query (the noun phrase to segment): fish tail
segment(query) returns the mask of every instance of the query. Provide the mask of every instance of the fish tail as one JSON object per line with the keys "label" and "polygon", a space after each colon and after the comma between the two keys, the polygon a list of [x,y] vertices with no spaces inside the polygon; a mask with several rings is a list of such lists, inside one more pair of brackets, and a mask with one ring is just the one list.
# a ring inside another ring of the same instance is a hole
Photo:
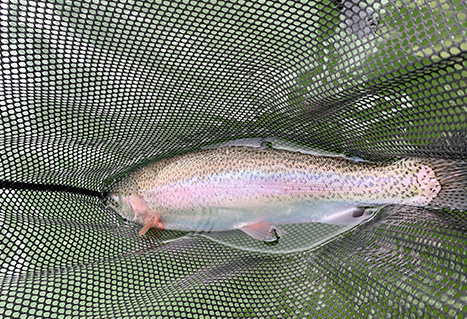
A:
{"label": "fish tail", "polygon": [[433,169],[435,176],[441,187],[441,189],[429,204],[428,207],[437,208],[446,208],[463,211],[467,211],[467,162],[452,160],[433,159],[426,164]]}

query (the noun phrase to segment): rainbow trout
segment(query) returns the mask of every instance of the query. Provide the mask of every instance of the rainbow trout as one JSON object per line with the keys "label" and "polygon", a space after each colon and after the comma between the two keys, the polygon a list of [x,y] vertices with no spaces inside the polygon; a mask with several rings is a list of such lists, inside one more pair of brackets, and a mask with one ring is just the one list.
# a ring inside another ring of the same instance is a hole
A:
{"label": "rainbow trout", "polygon": [[318,222],[340,225],[355,225],[362,214],[361,207],[370,206],[374,207],[395,204],[438,208],[442,207],[465,210],[467,206],[467,191],[466,164],[453,161],[434,159],[403,159],[392,163],[380,164],[358,162],[343,158],[317,156],[275,149],[260,149],[227,146],[214,149],[209,149],[170,158],[145,166],[131,174],[115,186],[108,196],[108,205],[124,218],[144,225],[139,234],[144,235],[151,227],[187,231],[218,231],[238,229],[259,240],[272,241],[283,234],[277,226],[284,224]]}

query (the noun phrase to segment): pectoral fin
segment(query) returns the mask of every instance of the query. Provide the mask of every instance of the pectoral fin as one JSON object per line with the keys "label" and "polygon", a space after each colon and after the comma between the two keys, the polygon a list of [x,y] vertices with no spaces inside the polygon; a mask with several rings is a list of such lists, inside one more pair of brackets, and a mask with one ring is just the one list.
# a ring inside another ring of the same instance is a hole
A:
{"label": "pectoral fin", "polygon": [[139,236],[143,236],[151,227],[153,227],[156,221],[156,217],[154,215],[153,218],[150,219],[140,231],[139,234]]}
{"label": "pectoral fin", "polygon": [[150,228],[155,227],[159,229],[164,229],[164,226],[161,220],[161,214],[159,213],[150,212],[144,200],[136,196],[132,195],[128,198],[128,202],[131,208],[134,212],[135,216],[138,216],[144,225],[144,227],[140,231],[138,235],[143,236]]}
{"label": "pectoral fin", "polygon": [[262,222],[264,223],[260,223],[244,226],[240,229],[251,237],[258,240],[269,242],[275,241],[282,236],[282,235],[286,233],[272,225],[267,222]]}

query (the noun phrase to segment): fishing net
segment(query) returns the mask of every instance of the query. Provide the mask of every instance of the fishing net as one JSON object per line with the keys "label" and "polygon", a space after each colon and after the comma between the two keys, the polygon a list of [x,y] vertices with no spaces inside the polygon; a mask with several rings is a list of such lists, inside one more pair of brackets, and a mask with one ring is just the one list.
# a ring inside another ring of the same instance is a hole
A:
{"label": "fishing net", "polygon": [[[212,1],[1,1],[0,158],[0,312],[4,318],[311,318],[463,318],[467,316],[467,220],[465,212],[389,206],[359,226],[313,248],[285,251],[246,249],[239,234],[219,233],[221,240],[174,231],[150,230],[146,236],[138,236],[139,226],[124,220],[104,205],[104,194],[128,173],[148,163],[228,141],[249,138],[275,138],[286,143],[379,162],[414,156],[467,160],[467,6],[463,0],[345,0],[232,2]],[[314,234],[327,231],[302,225],[286,234]],[[295,235],[297,245],[301,245],[301,235]]]}

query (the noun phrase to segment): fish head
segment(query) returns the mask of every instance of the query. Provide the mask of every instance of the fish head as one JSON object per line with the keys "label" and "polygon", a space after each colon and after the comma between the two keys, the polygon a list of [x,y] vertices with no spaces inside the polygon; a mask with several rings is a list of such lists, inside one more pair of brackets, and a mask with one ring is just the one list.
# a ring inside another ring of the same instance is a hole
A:
{"label": "fish head", "polygon": [[153,216],[150,214],[146,203],[140,195],[131,194],[113,193],[113,192],[108,195],[107,200],[107,207],[111,208],[121,216],[126,219],[132,221],[146,224],[149,219]]}
{"label": "fish head", "polygon": [[129,196],[123,196],[122,194],[116,193],[110,193],[107,197],[107,206],[124,218],[130,220],[134,220],[135,216],[135,213],[132,206],[130,201],[129,200]]}

